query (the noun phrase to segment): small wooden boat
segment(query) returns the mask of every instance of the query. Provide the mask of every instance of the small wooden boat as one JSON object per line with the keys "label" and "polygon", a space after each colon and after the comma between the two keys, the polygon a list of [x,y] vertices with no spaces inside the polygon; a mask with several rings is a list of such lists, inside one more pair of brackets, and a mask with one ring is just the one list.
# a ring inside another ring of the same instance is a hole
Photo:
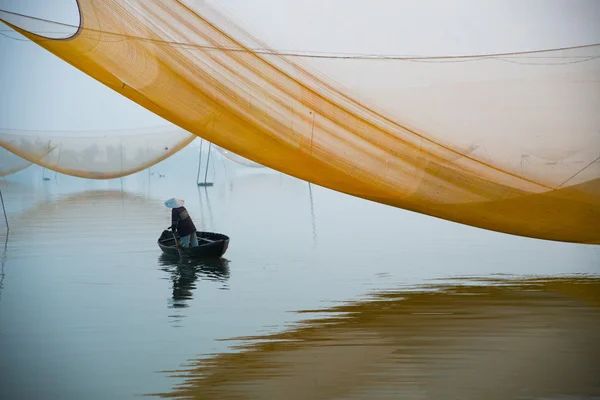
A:
{"label": "small wooden boat", "polygon": [[[222,234],[210,232],[202,232],[198,231],[197,235],[199,246],[197,247],[181,248],[183,256],[190,259],[209,258],[218,258],[224,256],[229,244],[229,237]],[[158,240],[158,244],[162,251],[167,255],[175,257],[179,257],[179,253],[176,247],[172,232],[168,230],[164,230]],[[179,235],[176,234],[177,240],[179,240]]]}

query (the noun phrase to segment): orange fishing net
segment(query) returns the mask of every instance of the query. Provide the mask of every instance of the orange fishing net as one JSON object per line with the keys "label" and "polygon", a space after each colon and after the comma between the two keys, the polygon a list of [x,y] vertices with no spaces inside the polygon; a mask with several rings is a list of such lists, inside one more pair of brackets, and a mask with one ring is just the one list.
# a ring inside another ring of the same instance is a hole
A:
{"label": "orange fishing net", "polygon": [[0,174],[9,175],[34,163],[49,169],[73,176],[97,179],[109,179],[129,175],[152,166],[174,154],[192,142],[197,137],[177,127],[159,127],[153,128],[101,131],[29,131],[0,129],[0,143],[4,148],[0,165]]}
{"label": "orange fishing net", "polygon": [[10,175],[20,171],[26,168],[32,164],[31,162],[18,156],[3,148],[0,148],[0,177],[2,177]]}
{"label": "orange fishing net", "polygon": [[231,161],[244,166],[254,168],[263,168],[264,166],[242,157],[225,149],[218,147],[220,146],[215,146],[217,151],[224,157]]}
{"label": "orange fishing net", "polygon": [[80,0],[81,26],[73,37],[57,41],[30,33],[48,22],[0,11],[0,18],[26,37],[126,97],[184,129],[252,161],[328,188],[374,201],[478,227],[530,237],[585,243],[600,243],[600,66],[600,45],[528,53],[454,57],[401,57],[376,59],[366,56],[310,56],[311,66],[344,82],[345,89],[300,65],[295,55],[273,52],[203,2],[191,7],[180,1],[142,0]]}

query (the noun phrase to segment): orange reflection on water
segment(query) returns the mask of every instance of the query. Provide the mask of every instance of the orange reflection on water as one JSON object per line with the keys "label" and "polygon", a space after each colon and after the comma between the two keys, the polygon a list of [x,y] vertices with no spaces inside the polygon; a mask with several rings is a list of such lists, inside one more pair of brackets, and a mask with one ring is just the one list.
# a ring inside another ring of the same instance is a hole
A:
{"label": "orange reflection on water", "polygon": [[464,399],[587,398],[600,395],[600,348],[597,335],[600,324],[600,279],[594,276],[553,279],[475,281],[378,294],[370,299],[314,312],[328,314],[324,317],[307,321],[288,331],[267,336],[241,338],[252,342],[232,354],[220,354],[209,359],[194,362],[189,369],[178,371],[178,375],[186,380],[171,393],[157,394],[161,397],[205,399]]}

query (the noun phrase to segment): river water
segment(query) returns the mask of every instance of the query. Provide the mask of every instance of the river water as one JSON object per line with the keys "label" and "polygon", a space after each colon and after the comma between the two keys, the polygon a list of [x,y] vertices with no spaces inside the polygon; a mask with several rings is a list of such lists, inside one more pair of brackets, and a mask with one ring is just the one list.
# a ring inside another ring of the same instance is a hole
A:
{"label": "river water", "polygon": [[[92,181],[61,175],[33,166],[0,182],[11,228],[2,251],[0,299],[0,399],[130,399],[144,394],[200,398],[309,398],[327,399],[392,398],[600,398],[598,343],[594,338],[600,326],[597,278],[600,274],[600,246],[575,245],[523,238],[481,230],[350,197],[269,170],[243,167],[213,153],[207,178],[215,185],[205,188],[195,185],[198,151],[196,144],[145,172],[110,181]],[[186,264],[163,258],[155,240],[170,223],[170,213],[162,203],[169,197],[182,197],[199,229],[223,233],[231,237],[229,250],[220,261]]]}

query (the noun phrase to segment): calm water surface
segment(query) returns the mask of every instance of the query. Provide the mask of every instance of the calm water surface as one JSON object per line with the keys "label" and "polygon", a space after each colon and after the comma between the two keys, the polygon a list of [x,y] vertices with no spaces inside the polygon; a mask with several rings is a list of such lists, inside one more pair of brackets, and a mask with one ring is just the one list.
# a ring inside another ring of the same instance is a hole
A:
{"label": "calm water surface", "polygon": [[[269,170],[241,167],[214,154],[208,177],[215,185],[206,189],[195,186],[198,147],[191,147],[151,169],[121,180],[93,181],[73,178],[31,167],[0,183],[12,228],[1,253],[0,324],[0,399],[130,399],[142,394],[204,398],[310,398],[329,399],[382,398],[592,398],[600,395],[597,339],[600,305],[596,278],[600,273],[600,247],[527,239],[480,230],[361,200],[320,188]],[[171,220],[162,202],[173,196],[182,197],[199,228],[229,234],[231,245],[223,260],[200,264],[181,263],[163,257],[155,241]],[[509,278],[510,284],[488,281]],[[532,277],[553,279],[531,283]]]}

